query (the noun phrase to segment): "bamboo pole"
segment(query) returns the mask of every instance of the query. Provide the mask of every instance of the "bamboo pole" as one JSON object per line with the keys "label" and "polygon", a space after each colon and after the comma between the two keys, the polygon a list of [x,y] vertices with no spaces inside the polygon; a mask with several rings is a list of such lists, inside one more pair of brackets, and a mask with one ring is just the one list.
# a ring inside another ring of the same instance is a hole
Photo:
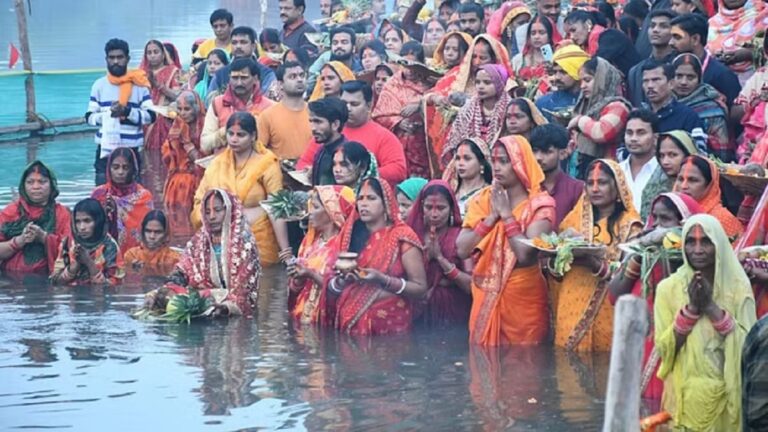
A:
{"label": "bamboo pole", "polygon": [[51,128],[75,126],[85,124],[85,120],[82,116],[78,117],[56,120],[44,123],[39,121],[35,121],[19,125],[0,127],[0,136],[4,135],[15,134],[26,132],[39,132]]}
{"label": "bamboo pole", "polygon": [[642,358],[645,339],[648,329],[648,325],[646,300],[628,295],[620,297],[616,304],[608,386],[606,395],[605,416],[603,428],[603,432],[638,432],[640,428],[640,394],[642,367]]}
{"label": "bamboo pole", "polygon": [[24,69],[28,74],[25,80],[26,104],[26,116],[27,122],[32,122],[35,120],[36,106],[34,83],[32,71],[32,59],[30,49],[28,34],[28,29],[26,16],[24,0],[15,0],[15,9],[17,18],[21,56]]}

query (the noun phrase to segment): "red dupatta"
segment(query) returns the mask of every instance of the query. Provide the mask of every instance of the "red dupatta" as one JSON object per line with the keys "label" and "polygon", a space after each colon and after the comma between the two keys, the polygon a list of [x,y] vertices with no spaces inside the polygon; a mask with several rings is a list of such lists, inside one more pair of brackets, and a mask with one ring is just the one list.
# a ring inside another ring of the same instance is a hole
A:
{"label": "red dupatta", "polygon": [[166,144],[162,147],[163,161],[169,167],[168,177],[177,172],[196,172],[194,164],[187,155],[193,150],[201,151],[200,142],[201,135],[205,120],[206,109],[204,104],[199,95],[193,91],[184,91],[178,96],[181,97],[186,94],[190,94],[194,95],[194,102],[197,108],[197,117],[193,124],[193,128],[179,116],[176,116],[168,132]]}
{"label": "red dupatta", "polygon": [[[125,252],[131,248],[141,245],[141,223],[148,212],[153,209],[153,198],[152,193],[137,182],[139,174],[139,167],[134,152],[121,147],[110,154],[107,164],[106,175],[106,184],[97,187],[93,192],[92,197],[100,202],[106,213],[109,233],[117,242],[120,247],[121,252]],[[112,180],[110,167],[114,158],[119,156],[127,157],[133,168],[133,177],[129,183],[124,185],[115,184]]]}
{"label": "red dupatta", "polygon": [[[404,272],[400,258],[402,245],[407,244],[422,249],[421,243],[416,233],[399,218],[399,211],[394,192],[388,182],[379,180],[375,178],[369,178],[364,181],[373,181],[379,184],[382,190],[386,215],[389,222],[387,226],[375,232],[370,234],[367,246],[359,253],[358,262],[358,268],[372,268],[391,276],[403,276]],[[382,288],[374,284],[360,281],[356,281],[345,288],[338,300],[338,307],[336,319],[336,327],[347,333],[361,333],[354,328],[360,320],[377,301],[394,299],[398,302],[404,302],[404,300],[394,296],[385,296]],[[355,223],[361,220],[356,207],[345,224],[340,234],[340,251],[348,251],[351,244]]]}
{"label": "red dupatta", "polygon": [[[293,318],[303,324],[310,324],[329,325],[333,323],[334,311],[330,304],[327,294],[326,286],[333,273],[333,266],[340,250],[340,238],[338,234],[323,242],[317,234],[314,226],[310,225],[306,235],[300,246],[297,258],[302,265],[324,276],[324,283],[319,285],[309,278],[302,280],[290,280],[290,284],[299,283],[301,287],[293,305],[289,304]],[[335,185],[315,186],[314,192],[336,228],[340,230],[353,210],[355,199],[354,191],[350,187]]]}
{"label": "red dupatta", "polygon": [[[189,242],[176,267],[186,276],[189,288],[202,290],[204,295],[210,295],[211,290],[227,290],[226,300],[234,303],[245,316],[251,315],[257,299],[261,269],[258,249],[250,230],[246,225],[241,202],[236,196],[222,189],[211,189],[204,196],[201,207],[203,226]],[[225,208],[225,215],[221,233],[220,257],[217,257],[209,224],[205,216],[205,205],[214,193],[221,198]]]}
{"label": "red dupatta", "polygon": [[[174,61],[168,50],[166,49],[164,44],[159,41],[154,40],[147,43],[152,43],[159,44],[162,48],[164,57],[163,61],[164,65],[156,71],[152,70],[146,55],[146,47],[140,64],[139,69],[143,70],[148,76],[153,76],[156,83],[163,84],[169,88],[176,88],[180,86],[178,82],[178,76],[181,69],[181,65],[178,59]],[[158,87],[151,86],[150,93],[152,100],[155,105],[166,105],[172,101],[166,99],[166,97]]]}

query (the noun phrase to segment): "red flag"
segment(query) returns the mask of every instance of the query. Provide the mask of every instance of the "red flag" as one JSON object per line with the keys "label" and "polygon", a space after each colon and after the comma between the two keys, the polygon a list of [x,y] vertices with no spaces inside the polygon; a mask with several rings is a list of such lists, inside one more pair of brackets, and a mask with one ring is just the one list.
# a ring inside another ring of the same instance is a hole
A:
{"label": "red flag", "polygon": [[19,50],[12,44],[14,43],[9,43],[9,57],[8,68],[12,70],[18,61],[20,56]]}

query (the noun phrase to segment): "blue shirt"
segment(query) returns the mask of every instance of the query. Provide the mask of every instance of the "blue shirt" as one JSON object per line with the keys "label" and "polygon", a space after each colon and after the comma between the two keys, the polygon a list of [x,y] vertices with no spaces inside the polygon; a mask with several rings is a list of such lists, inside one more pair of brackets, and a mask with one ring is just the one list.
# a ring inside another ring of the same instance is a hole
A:
{"label": "blue shirt", "polygon": [[549,112],[556,112],[570,108],[574,106],[578,97],[578,93],[575,94],[570,92],[558,90],[554,92],[548,93],[542,96],[536,100],[535,105],[549,122],[556,122],[557,120]]}

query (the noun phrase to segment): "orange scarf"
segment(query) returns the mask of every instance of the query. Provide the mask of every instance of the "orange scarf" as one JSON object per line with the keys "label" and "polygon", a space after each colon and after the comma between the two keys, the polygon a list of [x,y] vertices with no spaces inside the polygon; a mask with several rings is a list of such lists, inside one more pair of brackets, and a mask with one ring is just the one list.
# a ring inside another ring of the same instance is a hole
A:
{"label": "orange scarf", "polygon": [[149,88],[150,84],[145,72],[139,69],[127,71],[126,74],[120,77],[116,77],[109,73],[107,75],[108,79],[111,84],[119,86],[119,95],[118,102],[123,106],[127,105],[129,99],[132,92],[133,85]]}

